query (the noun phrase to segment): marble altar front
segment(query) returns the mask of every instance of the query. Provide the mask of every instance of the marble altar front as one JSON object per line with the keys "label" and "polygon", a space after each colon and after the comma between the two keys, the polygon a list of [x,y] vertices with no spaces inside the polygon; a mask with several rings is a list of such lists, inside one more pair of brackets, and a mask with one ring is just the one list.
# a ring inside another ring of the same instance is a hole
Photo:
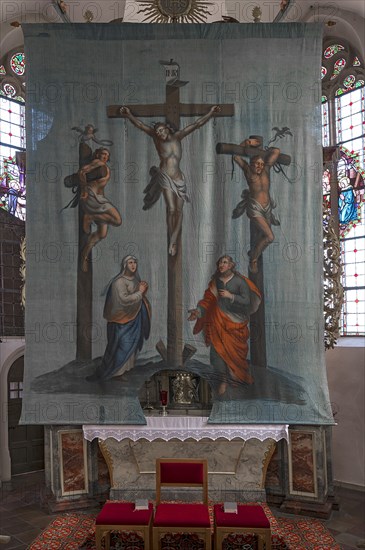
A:
{"label": "marble altar front", "polygon": [[[320,426],[255,425],[209,424],[206,417],[180,416],[169,415],[168,417],[146,416],[146,425],[107,426],[103,425],[78,427],[62,425],[45,427],[45,467],[47,492],[44,503],[52,513],[87,507],[93,507],[109,498],[155,498],[155,460],[159,457],[196,457],[208,458],[210,498],[219,501],[264,501],[286,512],[324,518],[329,518],[332,507],[337,505],[334,497],[331,456],[331,428]],[[184,495],[173,492],[170,497],[194,499],[194,495],[188,494]]]}
{"label": "marble altar front", "polygon": [[[288,440],[288,425],[226,425],[208,424],[208,417],[169,416],[165,417],[147,417],[145,426],[83,426],[84,438],[90,441],[97,438],[108,467],[111,481],[110,498],[117,499],[155,498],[155,460],[160,457],[173,458],[204,458],[208,459],[209,497],[214,500],[266,501],[264,486],[267,466],[274,451],[276,442],[282,439]],[[175,489],[166,494],[166,498],[188,498],[192,500],[199,495],[193,490],[180,492]]]}

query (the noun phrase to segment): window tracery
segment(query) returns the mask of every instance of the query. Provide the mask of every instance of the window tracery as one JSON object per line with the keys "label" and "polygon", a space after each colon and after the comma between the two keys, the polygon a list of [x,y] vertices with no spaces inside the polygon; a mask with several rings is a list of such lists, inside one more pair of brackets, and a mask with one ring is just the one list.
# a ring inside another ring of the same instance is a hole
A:
{"label": "window tracery", "polygon": [[25,101],[25,81],[26,63],[23,45],[19,47],[15,48],[6,54],[0,61],[0,96],[4,96],[13,98],[23,102]]}
{"label": "window tracery", "polygon": [[[365,335],[365,197],[364,193],[365,167],[365,75],[364,64],[360,56],[348,42],[334,38],[328,38],[324,44],[322,63],[322,138],[324,147],[339,146],[339,157],[334,174],[327,168],[323,174],[324,221],[326,225],[331,214],[336,216],[338,220],[338,233],[340,241],[342,266],[342,283],[344,290],[344,301],[341,317],[341,335]],[[331,207],[337,205],[337,212],[331,212]],[[335,194],[335,200],[331,200],[331,194]]]}

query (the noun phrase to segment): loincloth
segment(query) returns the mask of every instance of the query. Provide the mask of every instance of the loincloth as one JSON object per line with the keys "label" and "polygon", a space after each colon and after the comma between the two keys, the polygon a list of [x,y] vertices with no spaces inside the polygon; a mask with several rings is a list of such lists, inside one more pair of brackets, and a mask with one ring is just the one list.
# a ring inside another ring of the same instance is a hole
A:
{"label": "loincloth", "polygon": [[238,203],[236,207],[233,211],[232,217],[236,218],[240,217],[246,210],[247,215],[250,219],[255,218],[264,218],[269,224],[277,226],[280,225],[280,221],[276,218],[272,211],[276,207],[276,203],[270,198],[269,203],[265,207],[250,196],[250,191],[246,189],[241,193],[242,200]]}
{"label": "loincloth", "polygon": [[[81,199],[80,203],[82,206],[83,213],[93,216],[97,214],[102,214],[115,207],[113,205],[104,195],[97,195],[90,187],[86,187],[87,194],[88,194],[86,199]],[[99,222],[95,220],[95,223],[102,223],[104,222]]]}
{"label": "loincloth", "polygon": [[184,176],[179,180],[174,180],[163,170],[155,166],[153,166],[150,170],[151,179],[148,185],[144,190],[145,197],[144,198],[144,204],[143,209],[146,210],[151,208],[160,197],[163,190],[169,190],[176,194],[181,199],[185,202],[190,202],[190,198],[187,189],[186,180]]}

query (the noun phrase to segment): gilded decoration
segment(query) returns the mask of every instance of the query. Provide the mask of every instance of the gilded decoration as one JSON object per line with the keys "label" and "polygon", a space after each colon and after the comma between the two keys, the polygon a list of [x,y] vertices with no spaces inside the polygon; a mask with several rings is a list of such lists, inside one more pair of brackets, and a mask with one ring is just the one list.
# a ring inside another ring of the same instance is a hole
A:
{"label": "gilded decoration", "polygon": [[143,21],[154,23],[204,23],[209,15],[211,14],[208,8],[213,3],[200,0],[181,0],[177,2],[176,0],[139,0],[139,4],[141,7],[138,12],[146,15]]}
{"label": "gilded decoration", "polygon": [[340,242],[335,230],[336,222],[333,216],[329,216],[328,212],[324,212],[324,218],[327,218],[328,223],[324,223],[324,234],[323,238],[324,246],[324,262],[323,266],[324,272],[324,318],[325,322],[324,333],[324,344],[326,350],[333,348],[336,344],[339,333],[340,320],[344,294],[343,287],[341,283],[342,268],[341,267],[341,255]]}

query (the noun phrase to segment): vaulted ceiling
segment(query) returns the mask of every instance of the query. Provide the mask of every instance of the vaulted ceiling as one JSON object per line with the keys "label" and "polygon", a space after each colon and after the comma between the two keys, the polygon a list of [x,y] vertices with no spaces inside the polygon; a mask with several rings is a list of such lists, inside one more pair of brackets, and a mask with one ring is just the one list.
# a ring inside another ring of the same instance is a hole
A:
{"label": "vaulted ceiling", "polygon": [[[211,13],[206,22],[222,20],[222,16],[229,16],[243,23],[253,23],[254,18],[252,11],[256,6],[260,8],[261,13],[259,17],[262,22],[290,22],[301,21],[310,22],[314,21],[323,22],[325,35],[330,35],[349,40],[358,49],[360,56],[365,57],[365,0],[285,0],[209,0],[209,9]],[[30,23],[42,22],[59,23],[66,22],[91,24],[123,21],[128,22],[142,22],[145,15],[138,12],[140,8],[137,0],[101,0],[97,1],[83,0],[28,0],[24,1],[16,0],[2,0],[0,14],[1,18],[0,27],[0,59],[9,51],[23,43],[21,26],[12,26],[26,22]],[[167,4],[173,0],[143,0],[151,4],[162,5]],[[208,0],[184,0],[187,2],[200,3]]]}

